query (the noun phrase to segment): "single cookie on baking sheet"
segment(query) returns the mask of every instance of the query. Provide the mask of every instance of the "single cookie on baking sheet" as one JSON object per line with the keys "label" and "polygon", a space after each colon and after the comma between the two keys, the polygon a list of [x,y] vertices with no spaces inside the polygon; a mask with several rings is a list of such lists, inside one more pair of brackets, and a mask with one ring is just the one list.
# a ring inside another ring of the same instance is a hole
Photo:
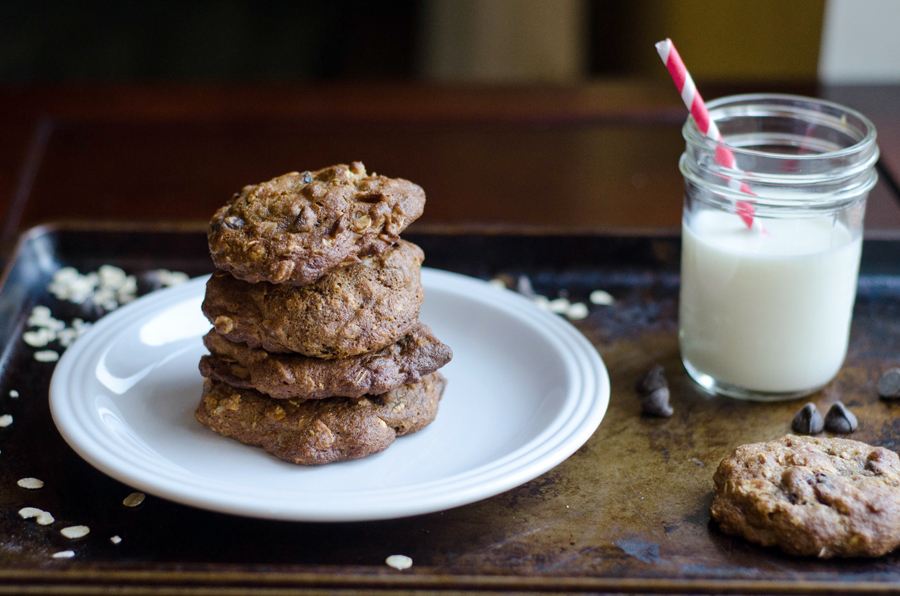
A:
{"label": "single cookie on baking sheet", "polygon": [[367,174],[362,163],[354,162],[350,165],[336,165],[313,172],[293,172],[259,184],[247,186],[213,215],[208,232],[209,248],[216,267],[248,282],[266,282],[308,285],[327,273],[359,262],[362,257],[379,253],[397,242],[400,232],[421,215],[424,207],[425,193],[420,187],[406,180]]}
{"label": "single cookie on baking sheet", "polygon": [[399,436],[419,431],[434,420],[446,381],[438,372],[424,377],[419,383],[404,385],[380,396],[367,396],[356,399],[336,397],[320,400],[274,400],[254,390],[235,388],[209,378],[204,380],[204,395],[195,413],[197,420],[217,432],[246,444],[262,447],[267,452],[285,461],[303,465],[318,465],[359,458],[383,451]]}
{"label": "single cookie on baking sheet", "polygon": [[308,399],[319,399],[336,396],[347,397],[360,397],[366,394],[381,394],[403,385],[416,382],[445,365],[452,357],[452,350],[436,338],[429,327],[418,322],[408,333],[395,343],[376,351],[339,359],[322,359],[290,354],[276,354],[230,341],[212,329],[204,338],[204,343],[212,354],[202,357],[199,367],[202,374],[235,387],[251,388],[277,399],[303,398]]}
{"label": "single cookie on baking sheet", "polygon": [[789,554],[821,557],[871,557],[883,555],[900,545],[900,459],[893,451],[846,439],[801,437],[789,435],[775,441],[741,446],[721,462],[714,476],[715,496],[710,512],[725,534],[738,535],[764,546],[777,546]]}
{"label": "single cookie on baking sheet", "polygon": [[396,342],[416,325],[424,295],[420,277],[420,267],[425,255],[418,246],[402,240],[394,246],[353,266],[330,273],[309,286],[244,282],[222,272],[215,273],[208,282],[202,310],[218,332],[230,340],[277,353],[295,353],[318,358],[344,358],[381,349]]}

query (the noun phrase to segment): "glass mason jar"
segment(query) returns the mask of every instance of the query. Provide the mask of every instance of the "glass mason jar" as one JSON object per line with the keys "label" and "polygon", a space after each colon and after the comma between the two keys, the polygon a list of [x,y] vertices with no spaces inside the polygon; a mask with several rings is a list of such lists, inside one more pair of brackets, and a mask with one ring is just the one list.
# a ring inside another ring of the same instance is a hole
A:
{"label": "glass mason jar", "polygon": [[724,141],[720,142],[704,136],[690,117],[682,128],[687,147],[679,163],[685,181],[679,322],[679,342],[683,363],[694,380],[711,392],[744,399],[779,400],[799,397],[822,389],[837,373],[845,360],[861,251],[865,199],[878,178],[874,166],[879,154],[873,124],[860,113],[827,101],[790,95],[758,94],[723,97],[707,105]]}

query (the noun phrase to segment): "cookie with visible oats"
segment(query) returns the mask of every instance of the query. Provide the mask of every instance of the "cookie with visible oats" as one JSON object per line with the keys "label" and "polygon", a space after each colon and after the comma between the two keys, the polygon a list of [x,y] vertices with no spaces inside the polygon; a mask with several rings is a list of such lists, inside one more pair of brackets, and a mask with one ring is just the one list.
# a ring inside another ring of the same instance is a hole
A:
{"label": "cookie with visible oats", "polygon": [[208,282],[202,310],[218,332],[229,340],[276,353],[295,353],[318,358],[344,358],[381,349],[398,341],[415,326],[424,296],[420,276],[420,267],[425,255],[418,246],[402,240],[394,246],[353,266],[333,272],[306,286],[244,282],[222,272],[215,273]]}
{"label": "cookie with visible oats", "polygon": [[197,420],[217,432],[246,444],[262,447],[267,452],[285,461],[303,465],[318,465],[359,458],[383,451],[399,436],[419,431],[434,420],[446,382],[439,372],[424,377],[419,383],[404,385],[379,396],[365,396],[357,399],[337,397],[321,400],[274,400],[254,390],[235,388],[207,377],[204,382],[204,395],[195,413]]}
{"label": "cookie with visible oats", "polygon": [[245,281],[308,285],[325,274],[359,262],[361,258],[379,253],[396,243],[401,232],[423,212],[425,197],[422,188],[406,180],[367,174],[362,162],[354,162],[350,165],[336,165],[313,172],[292,172],[259,184],[246,186],[213,215],[208,232],[208,243],[213,260],[217,268]]}
{"label": "cookie with visible oats", "polygon": [[212,354],[202,357],[199,367],[202,374],[235,387],[255,389],[277,399],[303,398],[308,399],[320,399],[335,396],[358,398],[366,394],[382,394],[404,384],[414,383],[445,365],[452,357],[452,350],[436,338],[430,328],[418,322],[410,332],[391,345],[376,351],[345,358],[329,360],[289,354],[275,354],[230,341],[212,329],[204,338],[204,343]]}
{"label": "cookie with visible oats", "polygon": [[777,546],[789,554],[821,557],[873,557],[883,555],[900,545],[900,459],[893,451],[846,439],[801,437],[789,435],[775,441],[741,446],[721,462],[714,476],[715,496],[711,510],[712,516],[726,534],[738,535],[764,546]]}

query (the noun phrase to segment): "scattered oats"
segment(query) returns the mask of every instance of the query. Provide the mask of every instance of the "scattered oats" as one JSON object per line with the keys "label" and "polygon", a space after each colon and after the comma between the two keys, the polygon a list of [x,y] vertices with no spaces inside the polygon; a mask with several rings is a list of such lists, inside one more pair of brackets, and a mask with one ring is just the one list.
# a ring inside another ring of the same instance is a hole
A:
{"label": "scattered oats", "polygon": [[500,289],[506,289],[506,285],[503,281],[503,280],[496,278],[489,280],[488,284],[493,287]]}
{"label": "scattered oats", "polygon": [[60,551],[53,554],[51,556],[56,559],[67,558],[71,558],[75,555],[74,551],[70,550]]}
{"label": "scattered oats", "polygon": [[35,360],[41,362],[54,362],[59,360],[59,352],[52,350],[44,350],[42,351],[35,352],[34,357]]}
{"label": "scattered oats", "polygon": [[121,268],[109,265],[103,265],[95,272],[88,273],[83,275],[71,267],[62,268],[55,273],[47,288],[56,298],[78,304],[90,301],[97,306],[105,310],[110,311],[134,300],[137,293],[137,281],[135,277],[127,274]]}
{"label": "scattered oats", "polygon": [[410,557],[403,555],[392,555],[387,557],[385,561],[386,564],[391,567],[400,570],[404,570],[409,568],[413,565],[413,561]]}
{"label": "scattered oats", "polygon": [[608,292],[601,290],[596,290],[591,292],[589,299],[592,304],[599,305],[609,305],[614,304],[615,300]]}
{"label": "scattered oats", "polygon": [[37,305],[32,309],[30,317],[28,321],[29,325],[36,325],[46,321],[51,318],[51,312],[49,308],[41,305]]}
{"label": "scattered oats", "polygon": [[67,328],[57,333],[57,338],[56,338],[63,347],[67,347],[78,337],[78,333],[75,329]]}
{"label": "scattered oats", "polygon": [[48,327],[40,327],[33,331],[28,331],[23,334],[23,341],[27,344],[33,347],[43,347],[55,339],[56,333]]}
{"label": "scattered oats", "polygon": [[145,494],[141,492],[133,492],[126,497],[123,501],[123,505],[130,507],[135,507],[139,505],[143,502],[145,498]]}
{"label": "scattered oats", "polygon": [[58,299],[71,302],[77,304],[82,304],[91,296],[99,280],[98,273],[91,273],[86,275],[82,275],[75,269],[71,267],[66,267],[57,271],[54,275],[48,287],[48,291],[54,295]]}
{"label": "scattered oats", "polygon": [[31,477],[25,477],[27,478],[22,478],[17,481],[18,486],[27,489],[39,489],[44,486],[44,482],[39,479]]}
{"label": "scattered oats", "polygon": [[97,272],[100,286],[115,289],[121,288],[125,283],[127,275],[121,268],[109,265],[102,265]]}
{"label": "scattered oats", "polygon": [[12,398],[18,398],[19,396],[19,392],[16,390],[10,390],[9,395]]}
{"label": "scattered oats", "polygon": [[7,415],[0,416],[0,427],[6,427],[10,426],[13,422],[13,418],[12,416],[7,414]]}
{"label": "scattered oats", "polygon": [[567,311],[570,306],[570,301],[566,298],[559,298],[549,301],[548,307],[551,312],[558,314],[563,314]]}
{"label": "scattered oats", "polygon": [[524,275],[520,275],[516,282],[516,291],[525,296],[530,298],[534,297],[536,293],[533,288],[530,278]]}
{"label": "scattered oats", "polygon": [[166,287],[179,285],[189,281],[189,276],[183,272],[175,272],[164,269],[161,269],[157,271],[158,278],[162,286]]}
{"label": "scattered oats", "polygon": [[62,529],[60,532],[63,536],[67,538],[74,539],[82,537],[88,534],[90,530],[87,526],[81,525],[76,526],[70,526]]}
{"label": "scattered oats", "polygon": [[587,305],[583,303],[575,303],[570,305],[568,309],[565,311],[565,315],[571,320],[578,320],[586,318],[588,316],[589,312]]}
{"label": "scattered oats", "polygon": [[34,507],[26,507],[19,510],[19,515],[24,519],[36,518],[36,522],[40,525],[44,525],[44,526],[52,524],[55,520],[50,513]]}
{"label": "scattered oats", "polygon": [[110,542],[114,544],[118,544],[122,542],[122,538],[117,535],[113,535],[115,536],[110,537]]}
{"label": "scattered oats", "polygon": [[119,305],[114,290],[102,287],[97,289],[93,292],[92,299],[95,304],[106,310],[113,310]]}

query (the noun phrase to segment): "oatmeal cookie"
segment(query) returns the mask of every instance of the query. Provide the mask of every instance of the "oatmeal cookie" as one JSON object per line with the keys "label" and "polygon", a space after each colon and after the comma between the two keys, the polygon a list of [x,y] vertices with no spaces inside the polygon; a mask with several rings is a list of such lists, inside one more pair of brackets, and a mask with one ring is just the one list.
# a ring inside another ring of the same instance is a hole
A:
{"label": "oatmeal cookie", "polygon": [[892,451],[848,439],[800,437],[789,435],[776,441],[740,446],[722,462],[714,475],[715,495],[711,510],[712,515],[725,533],[740,536],[764,546],[777,546],[789,554],[821,557],[871,557],[883,555],[900,545],[900,458]]}
{"label": "oatmeal cookie", "polygon": [[398,341],[415,325],[424,296],[420,278],[420,266],[424,256],[419,246],[401,240],[398,244],[356,265],[328,274],[309,286],[244,282],[222,272],[215,273],[208,282],[202,310],[218,332],[229,340],[276,353],[296,353],[306,356],[329,359],[344,358],[384,348]]}
{"label": "oatmeal cookie", "polygon": [[452,359],[452,349],[439,341],[425,324],[417,323],[412,330],[395,343],[380,350],[347,358],[327,360],[289,354],[271,354],[263,350],[230,341],[212,329],[204,338],[204,343],[212,354],[201,358],[200,371],[204,377],[210,377],[234,387],[251,388],[277,399],[303,398],[308,399],[319,399],[336,396],[357,398],[367,394],[382,394],[401,385],[418,382],[422,377],[439,369]]}
{"label": "oatmeal cookie", "polygon": [[336,397],[322,400],[274,400],[254,390],[235,388],[208,378],[204,380],[204,395],[195,415],[198,421],[217,432],[246,444],[259,446],[269,453],[285,461],[305,465],[317,465],[358,458],[383,451],[399,436],[419,431],[434,420],[446,382],[440,373],[432,373],[415,384],[404,385],[380,396],[367,396],[356,399]]}
{"label": "oatmeal cookie", "polygon": [[354,162],[350,165],[336,165],[313,172],[292,172],[262,183],[245,187],[213,215],[208,232],[209,248],[216,267],[248,282],[265,282],[304,285],[312,283],[325,274],[359,262],[361,258],[379,253],[397,242],[400,232],[422,214],[426,195],[420,187],[406,180],[367,174],[362,163]]}

